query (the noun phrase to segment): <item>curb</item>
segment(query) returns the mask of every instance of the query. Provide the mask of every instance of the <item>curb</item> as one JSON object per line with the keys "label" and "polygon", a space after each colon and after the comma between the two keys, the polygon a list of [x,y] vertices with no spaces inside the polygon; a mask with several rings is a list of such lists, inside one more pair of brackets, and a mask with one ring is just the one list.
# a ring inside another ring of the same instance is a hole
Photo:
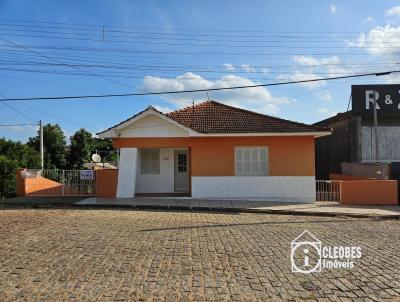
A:
{"label": "curb", "polygon": [[69,208],[77,208],[120,209],[149,210],[180,211],[208,212],[225,213],[241,213],[264,214],[282,215],[303,216],[326,217],[337,217],[360,218],[367,218],[377,220],[400,220],[400,215],[384,215],[362,214],[331,212],[296,211],[284,210],[259,209],[245,208],[235,208],[213,207],[202,207],[180,206],[175,205],[171,206],[165,205],[139,205],[121,204],[117,205],[109,204],[65,204],[61,203],[57,204],[45,203],[36,204],[6,203],[0,203],[0,206],[20,208],[46,209]]}
{"label": "curb", "polygon": [[367,218],[379,220],[395,220],[400,219],[400,215],[381,215],[361,214],[345,213],[331,212],[333,213],[325,212],[320,212],[304,211],[304,212],[284,210],[275,210],[261,209],[263,210],[244,208],[231,208],[209,207],[200,207],[178,206],[150,205],[122,205],[100,204],[87,204],[83,205],[79,204],[72,204],[71,206],[75,207],[90,208],[109,208],[107,209],[116,208],[114,209],[123,208],[127,208],[139,210],[160,210],[183,211],[215,212],[247,213],[260,214],[270,214],[283,215],[304,216],[329,217],[338,217],[361,218]]}

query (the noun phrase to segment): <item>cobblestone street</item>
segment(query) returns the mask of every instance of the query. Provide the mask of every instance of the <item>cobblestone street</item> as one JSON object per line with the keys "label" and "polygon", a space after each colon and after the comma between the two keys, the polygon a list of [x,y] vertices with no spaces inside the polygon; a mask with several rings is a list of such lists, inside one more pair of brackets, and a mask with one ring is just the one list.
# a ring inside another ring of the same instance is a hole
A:
{"label": "cobblestone street", "polygon": [[[378,220],[329,217],[293,216],[241,213],[229,213],[79,209],[6,209],[0,211],[0,301],[165,301],[303,301],[400,301],[400,220]],[[362,247],[362,258],[357,261],[354,269],[326,270],[308,275],[291,273],[290,254],[291,241],[307,229],[326,245],[357,245]]]}

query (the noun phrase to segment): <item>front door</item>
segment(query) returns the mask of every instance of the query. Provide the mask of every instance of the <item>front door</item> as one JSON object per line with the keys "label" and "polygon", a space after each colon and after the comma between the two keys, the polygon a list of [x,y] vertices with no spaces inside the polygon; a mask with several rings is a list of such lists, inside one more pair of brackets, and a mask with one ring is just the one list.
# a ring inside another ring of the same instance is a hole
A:
{"label": "front door", "polygon": [[188,192],[189,190],[189,182],[188,155],[188,151],[186,150],[177,150],[176,152],[175,150],[174,163],[174,172],[175,170],[174,177],[174,188],[175,192]]}

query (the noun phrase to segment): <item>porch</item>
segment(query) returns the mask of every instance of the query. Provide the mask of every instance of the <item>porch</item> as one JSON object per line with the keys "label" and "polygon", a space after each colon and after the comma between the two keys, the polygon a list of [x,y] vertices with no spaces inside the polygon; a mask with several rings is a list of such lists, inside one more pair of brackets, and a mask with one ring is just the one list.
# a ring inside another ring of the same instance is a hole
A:
{"label": "porch", "polygon": [[190,196],[190,181],[189,148],[139,148],[138,150],[136,175],[135,196],[171,196],[175,197],[180,196]]}

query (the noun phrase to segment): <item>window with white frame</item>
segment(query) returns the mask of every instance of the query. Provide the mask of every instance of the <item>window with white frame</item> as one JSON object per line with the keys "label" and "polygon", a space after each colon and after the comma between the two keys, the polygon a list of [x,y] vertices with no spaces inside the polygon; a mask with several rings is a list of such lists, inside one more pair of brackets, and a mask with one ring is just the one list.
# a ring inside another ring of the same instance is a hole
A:
{"label": "window with white frame", "polygon": [[140,166],[141,174],[160,174],[160,150],[158,149],[141,149],[140,152]]}
{"label": "window with white frame", "polygon": [[235,147],[235,176],[268,176],[268,149],[265,145],[265,147]]}

